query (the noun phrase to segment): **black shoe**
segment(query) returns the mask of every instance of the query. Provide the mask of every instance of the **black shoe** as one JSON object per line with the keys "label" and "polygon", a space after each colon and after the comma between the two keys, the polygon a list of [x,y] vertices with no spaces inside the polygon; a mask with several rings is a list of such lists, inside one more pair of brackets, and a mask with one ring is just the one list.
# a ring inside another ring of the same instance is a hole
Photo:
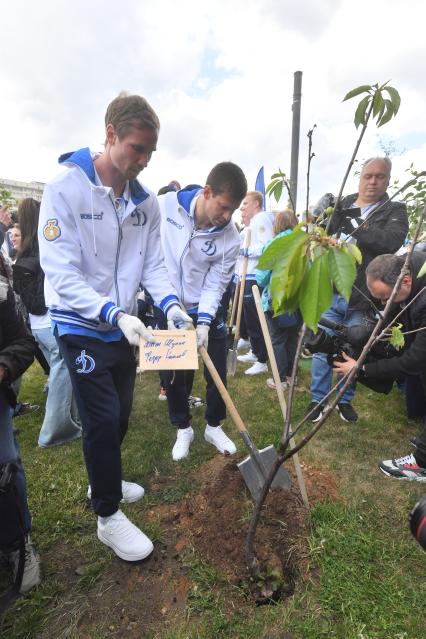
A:
{"label": "black shoe", "polygon": [[309,405],[305,415],[309,415],[307,414],[310,413],[309,420],[314,423],[319,421],[322,418],[324,407],[325,409],[324,405],[318,402],[312,401]]}
{"label": "black shoe", "polygon": [[337,409],[342,420],[348,422],[356,422],[358,419],[358,415],[350,403],[341,403],[337,405]]}
{"label": "black shoe", "polygon": [[18,417],[31,414],[39,409],[39,405],[32,404],[28,403],[21,403],[17,411],[14,413],[13,417]]}

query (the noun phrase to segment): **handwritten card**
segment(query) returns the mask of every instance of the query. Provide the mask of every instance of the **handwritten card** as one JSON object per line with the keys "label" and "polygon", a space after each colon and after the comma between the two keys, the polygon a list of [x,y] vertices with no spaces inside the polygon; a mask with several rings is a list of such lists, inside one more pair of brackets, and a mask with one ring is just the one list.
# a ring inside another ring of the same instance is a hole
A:
{"label": "handwritten card", "polygon": [[198,363],[196,339],[196,332],[179,330],[175,331],[161,330],[155,330],[151,332],[155,338],[150,342],[140,339],[139,352],[139,365],[142,370],[173,370],[182,369],[187,370],[198,369]]}

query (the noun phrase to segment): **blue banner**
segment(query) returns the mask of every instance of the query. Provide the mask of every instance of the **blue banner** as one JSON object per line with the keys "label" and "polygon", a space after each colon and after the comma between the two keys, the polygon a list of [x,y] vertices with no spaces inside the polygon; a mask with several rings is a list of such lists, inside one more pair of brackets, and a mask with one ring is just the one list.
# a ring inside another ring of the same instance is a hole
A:
{"label": "blue banner", "polygon": [[263,195],[263,210],[266,210],[266,194],[265,190],[264,171],[264,167],[262,166],[259,171],[256,179],[255,186],[255,190],[261,192]]}

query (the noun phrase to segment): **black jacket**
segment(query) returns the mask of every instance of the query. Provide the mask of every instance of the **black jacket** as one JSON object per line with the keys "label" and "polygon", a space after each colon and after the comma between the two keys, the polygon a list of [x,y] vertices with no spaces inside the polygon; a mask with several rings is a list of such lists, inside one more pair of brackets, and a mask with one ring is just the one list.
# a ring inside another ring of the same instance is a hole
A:
{"label": "black jacket", "polygon": [[[404,375],[420,375],[425,389],[426,389],[426,329],[406,336],[406,344],[400,356],[375,361],[364,365],[366,377],[376,377],[384,379],[395,379]],[[402,322],[404,332],[420,328],[426,327],[426,289],[419,296],[407,309],[396,322]],[[423,252],[414,252],[412,256],[411,269],[413,279],[412,289],[408,298],[405,302],[406,306],[426,284],[426,274],[418,279],[417,274],[425,261],[425,256]],[[398,304],[392,311],[393,316],[402,309]]]}
{"label": "black jacket", "polygon": [[13,266],[13,287],[15,292],[19,294],[20,298],[28,313],[35,315],[43,315],[47,313],[47,308],[45,304],[44,291],[44,273],[41,268],[38,250],[38,243],[34,248],[18,258]]}
{"label": "black jacket", "polygon": [[[32,364],[36,348],[36,342],[25,326],[23,318],[18,314],[12,289],[9,287],[6,295],[0,294],[0,365],[5,367],[7,371],[7,379],[0,384],[0,392],[4,392],[10,403],[14,405],[14,394],[10,384],[25,372],[26,369]],[[4,278],[2,278],[3,282],[0,283],[4,285]]]}
{"label": "black jacket", "polygon": [[[367,266],[376,256],[386,253],[395,253],[403,244],[408,232],[408,219],[406,205],[400,202],[389,201],[389,197],[386,193],[383,199],[384,203],[377,211],[373,210],[363,225],[352,233],[362,254],[362,263],[357,266],[357,274],[354,285],[370,298],[365,279],[365,270]],[[338,233],[345,218],[350,217],[358,217],[362,214],[359,208],[350,208],[357,198],[359,194],[352,194],[343,199],[340,206],[333,214],[328,231],[330,235]],[[359,309],[369,309],[369,302],[354,288],[349,301],[349,307]]]}

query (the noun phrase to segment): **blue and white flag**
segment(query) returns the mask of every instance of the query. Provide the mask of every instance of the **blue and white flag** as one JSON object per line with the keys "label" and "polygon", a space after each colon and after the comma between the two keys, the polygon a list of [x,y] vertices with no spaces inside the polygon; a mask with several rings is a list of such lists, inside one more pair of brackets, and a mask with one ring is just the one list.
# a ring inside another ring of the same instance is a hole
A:
{"label": "blue and white flag", "polygon": [[266,210],[266,194],[265,190],[264,171],[264,167],[262,166],[259,171],[256,179],[255,186],[255,190],[261,192],[263,195],[263,210]]}

